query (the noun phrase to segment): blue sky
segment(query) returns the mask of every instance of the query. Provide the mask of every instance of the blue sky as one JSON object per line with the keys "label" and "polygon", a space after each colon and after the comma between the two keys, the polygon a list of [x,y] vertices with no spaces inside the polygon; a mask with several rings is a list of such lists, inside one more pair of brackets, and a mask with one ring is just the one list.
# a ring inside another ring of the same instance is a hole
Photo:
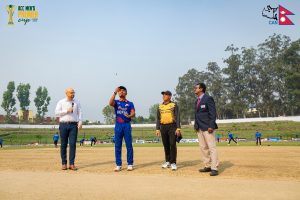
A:
{"label": "blue sky", "polygon": [[[294,40],[300,38],[300,1],[295,0],[281,1],[264,1],[260,0],[246,1],[231,0],[225,1],[208,0],[196,1],[187,0],[181,1],[172,0],[127,1],[99,1],[0,1],[0,93],[1,97],[9,81],[13,80],[17,83],[30,83],[32,87],[31,94],[33,100],[37,86],[46,86],[52,98],[48,115],[52,116],[57,101],[64,97],[64,88],[71,86],[75,88],[78,98],[82,103],[85,119],[98,120],[103,121],[102,110],[117,85],[125,85],[128,89],[128,99],[135,103],[137,115],[148,116],[148,111],[150,106],[161,101],[160,91],[167,89],[173,91],[178,82],[178,77],[186,73],[188,69],[193,68],[204,70],[208,62],[215,61],[222,67],[224,66],[222,59],[227,56],[225,49],[227,45],[234,44],[239,47],[246,47],[255,46],[274,33],[286,34]],[[37,23],[30,23],[25,26],[15,21],[15,26],[7,26],[7,14],[5,8],[7,4],[22,5],[35,5],[39,12],[39,18]],[[295,24],[294,26],[269,25],[267,19],[261,16],[262,9],[269,4],[273,6],[282,5],[296,14],[289,17]],[[30,109],[34,109],[34,104],[32,100]],[[0,113],[5,113],[0,108]]]}

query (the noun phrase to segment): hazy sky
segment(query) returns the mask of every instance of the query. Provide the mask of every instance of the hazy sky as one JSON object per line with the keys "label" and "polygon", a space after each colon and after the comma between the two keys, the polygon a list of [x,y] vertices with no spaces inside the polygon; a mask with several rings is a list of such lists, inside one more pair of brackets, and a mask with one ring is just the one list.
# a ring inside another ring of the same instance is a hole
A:
{"label": "hazy sky", "polygon": [[[227,56],[225,49],[227,45],[234,44],[239,47],[245,47],[255,46],[274,33],[289,35],[293,40],[300,38],[300,0],[268,1],[257,0],[247,1],[186,0],[178,1],[174,0],[122,1],[107,0],[103,1],[72,1],[0,1],[0,103],[2,99],[2,94],[9,81],[13,80],[17,83],[30,83],[32,87],[31,92],[31,99],[33,99],[38,86],[46,86],[52,98],[48,115],[53,116],[56,102],[64,96],[64,88],[71,86],[75,88],[77,97],[81,102],[83,109],[84,119],[99,120],[103,122],[102,109],[107,103],[116,86],[125,85],[128,89],[128,99],[135,103],[137,115],[148,116],[148,111],[150,106],[161,101],[160,91],[168,89],[174,92],[179,77],[186,73],[188,69],[193,68],[204,70],[208,62],[215,61],[221,66],[225,66],[221,60]],[[25,26],[15,21],[15,26],[7,26],[8,15],[4,7],[9,4],[20,5],[35,5],[39,12],[39,18],[37,23],[30,23]],[[282,5],[296,14],[289,17],[295,24],[294,26],[269,25],[267,19],[261,16],[262,8],[268,5],[275,6]],[[30,109],[34,109],[34,104],[32,100]],[[5,114],[1,108],[0,113]]]}

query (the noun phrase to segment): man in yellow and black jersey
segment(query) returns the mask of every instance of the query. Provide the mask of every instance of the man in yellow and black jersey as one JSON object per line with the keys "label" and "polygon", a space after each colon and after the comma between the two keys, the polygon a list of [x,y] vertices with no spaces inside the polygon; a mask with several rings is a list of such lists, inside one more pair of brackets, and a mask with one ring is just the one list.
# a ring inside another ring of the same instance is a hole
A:
{"label": "man in yellow and black jersey", "polygon": [[180,127],[180,118],[179,109],[176,103],[175,103],[171,101],[172,93],[169,91],[164,91],[161,93],[163,96],[163,103],[159,105],[157,112],[156,134],[157,136],[161,135],[164,147],[165,155],[165,161],[166,161],[162,166],[162,168],[167,168],[171,167],[172,170],[177,170],[176,161],[177,156],[176,137],[181,135]]}

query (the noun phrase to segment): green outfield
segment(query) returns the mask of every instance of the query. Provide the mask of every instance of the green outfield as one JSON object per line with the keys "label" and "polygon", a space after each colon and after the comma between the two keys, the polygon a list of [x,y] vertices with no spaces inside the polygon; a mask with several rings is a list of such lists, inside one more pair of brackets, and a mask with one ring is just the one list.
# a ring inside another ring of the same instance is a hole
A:
{"label": "green outfield", "polygon": [[[247,145],[254,145],[254,136],[256,129],[263,133],[263,138],[271,137],[274,138],[281,138],[284,140],[290,140],[293,138],[300,138],[300,122],[284,121],[275,121],[273,122],[261,122],[241,123],[219,124],[219,128],[217,131],[224,139],[227,138],[227,131],[229,130],[233,132],[238,138],[243,138],[249,141],[247,142],[240,142],[240,146]],[[4,141],[4,145],[8,145],[29,144],[33,143],[46,144],[51,144],[52,140],[53,134],[59,130],[56,129],[0,129],[0,136]],[[84,137],[88,140],[91,136],[95,136],[99,140],[106,141],[110,141],[115,131],[111,128],[104,128],[102,129],[82,129],[79,134],[78,141]],[[158,138],[154,135],[155,129],[153,128],[133,128],[133,136],[134,140],[138,139],[147,140],[154,140]],[[187,139],[197,138],[192,126],[184,126],[182,129],[183,137]],[[269,142],[263,144],[282,145],[299,145],[300,142]],[[155,144],[144,144],[141,146],[160,146]],[[195,144],[180,144],[183,145],[197,145]],[[221,143],[218,145],[226,145],[225,143]],[[234,147],[234,144],[230,145]]]}

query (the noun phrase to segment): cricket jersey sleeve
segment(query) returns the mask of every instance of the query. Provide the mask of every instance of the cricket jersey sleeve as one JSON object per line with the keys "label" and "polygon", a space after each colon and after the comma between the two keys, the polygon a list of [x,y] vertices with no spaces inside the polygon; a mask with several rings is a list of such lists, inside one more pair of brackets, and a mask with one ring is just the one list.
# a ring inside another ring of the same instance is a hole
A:
{"label": "cricket jersey sleeve", "polygon": [[177,104],[175,104],[175,110],[174,111],[176,119],[175,120],[177,130],[180,130],[181,129],[180,118],[180,113],[179,108]]}
{"label": "cricket jersey sleeve", "polygon": [[117,109],[118,105],[118,100],[114,100],[114,105],[115,111]]}
{"label": "cricket jersey sleeve", "polygon": [[161,116],[160,111],[158,106],[157,111],[157,115],[156,126],[156,130],[160,130],[160,120]]}

